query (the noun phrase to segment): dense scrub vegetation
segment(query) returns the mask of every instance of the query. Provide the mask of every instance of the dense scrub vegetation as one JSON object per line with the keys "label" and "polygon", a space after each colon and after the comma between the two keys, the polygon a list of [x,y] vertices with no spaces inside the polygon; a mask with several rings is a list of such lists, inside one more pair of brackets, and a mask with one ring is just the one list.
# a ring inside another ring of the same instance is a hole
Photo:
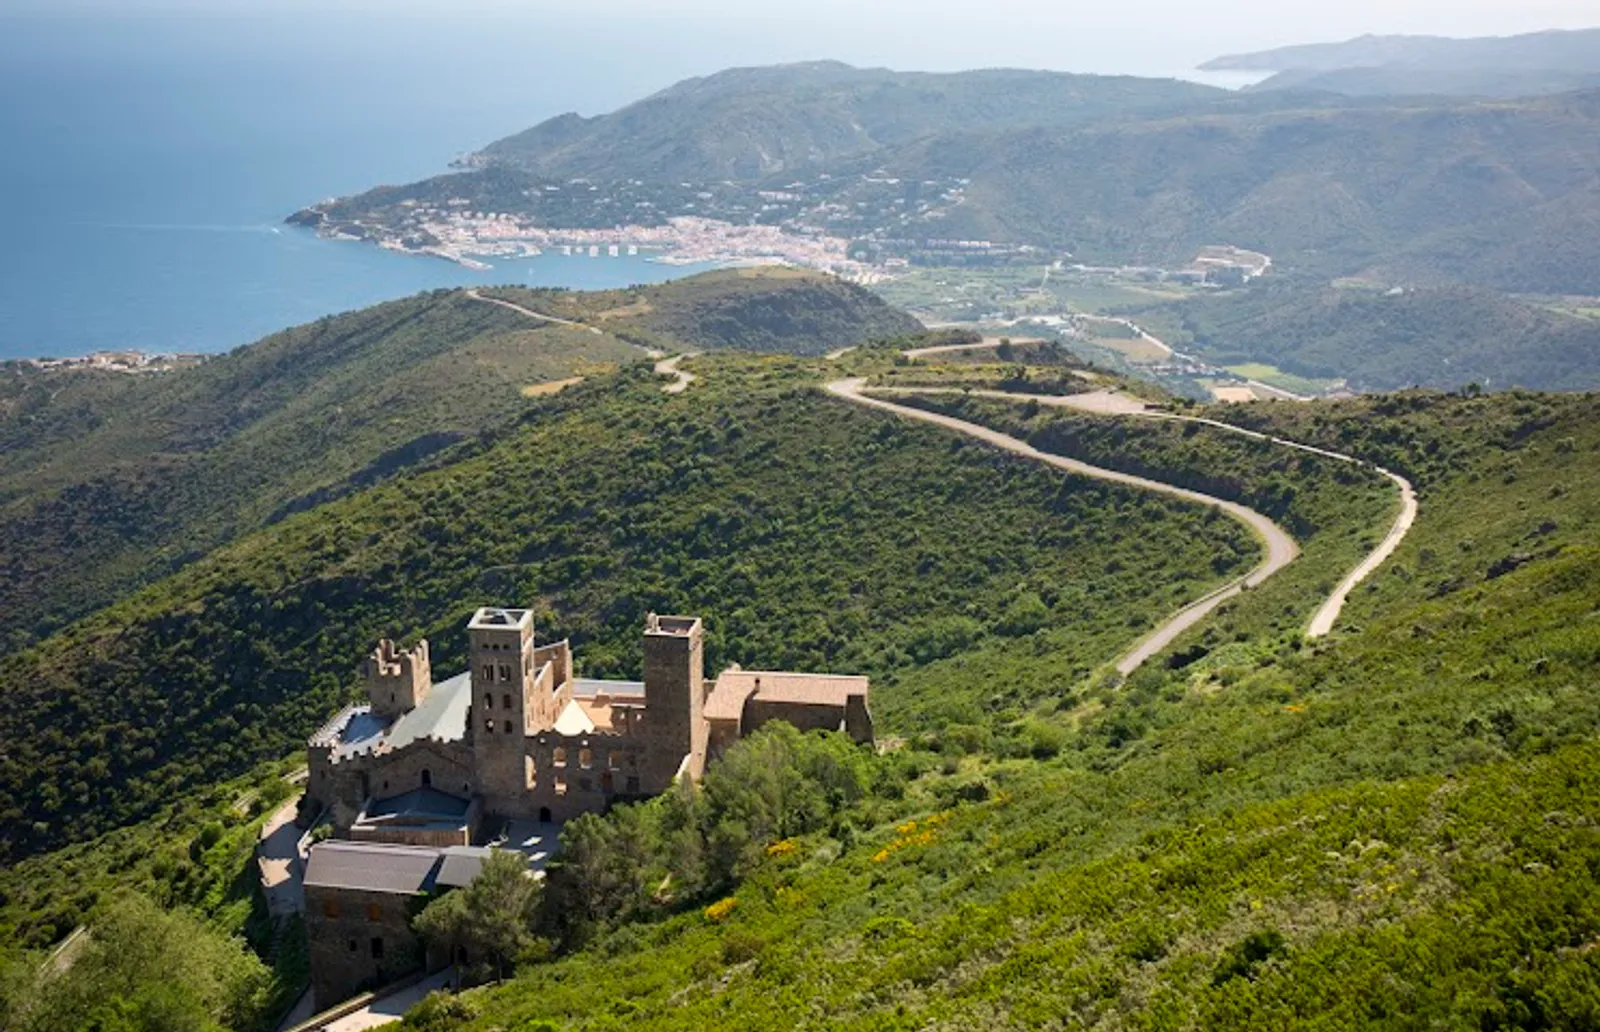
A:
{"label": "dense scrub vegetation", "polygon": [[1301,377],[1346,379],[1358,390],[1392,390],[1413,386],[1453,389],[1472,383],[1499,389],[1515,386],[1555,390],[1591,388],[1600,383],[1600,321],[1557,312],[1527,301],[1473,289],[1407,289],[1400,293],[1363,289],[1339,289],[1292,279],[1257,283],[1247,289],[1128,312],[1176,346],[1193,349],[1220,366],[1262,361]]}
{"label": "dense scrub vegetation", "polygon": [[[264,1021],[297,981],[292,955],[270,979],[232,937],[271,941],[250,894],[249,842],[284,788],[279,766],[212,788],[197,787],[295,751],[306,730],[352,690],[353,668],[378,634],[432,637],[441,671],[459,661],[463,615],[487,599],[531,599],[543,638],[570,634],[588,671],[635,674],[638,622],[648,609],[701,611],[708,619],[710,659],[870,672],[885,755],[779,728],[742,744],[703,787],[572,823],[542,903],[505,949],[516,978],[418,1009],[413,1027],[433,1029],[1089,1027],[1122,1028],[1396,1027],[1591,1028],[1600,1018],[1600,623],[1600,397],[1416,392],[1327,404],[1218,407],[1202,414],[1383,463],[1417,483],[1423,515],[1396,556],[1355,593],[1330,639],[1302,641],[1308,611],[1393,517],[1392,490],[1358,469],[1196,425],[1093,419],[1024,402],[941,395],[931,403],[1079,457],[1240,498],[1297,531],[1306,554],[1264,586],[1234,599],[1123,683],[1102,669],[1158,617],[1255,561],[1249,538],[1216,514],[1048,472],[937,431],[825,399],[813,386],[823,378],[885,374],[893,356],[868,347],[832,363],[728,355],[694,360],[697,383],[673,397],[643,367],[592,378],[382,484],[280,521],[0,664],[0,800],[8,859],[34,853],[0,873],[5,944],[43,946],[84,920],[194,960],[182,983],[161,987],[135,951],[98,950],[44,1010],[35,956],[1,958],[0,1028],[131,1027]],[[38,850],[148,815],[151,819],[45,854]],[[123,892],[189,913],[164,919]],[[78,978],[117,988],[88,1003]]]}
{"label": "dense scrub vegetation", "polygon": [[[274,925],[258,891],[253,849],[265,819],[299,790],[283,775],[303,761],[297,756],[286,763],[266,763],[248,776],[191,791],[146,822],[0,869],[0,1028],[10,1032],[74,1029],[270,1028],[307,983],[307,958],[298,921]],[[45,951],[60,941],[58,956]],[[89,934],[66,938],[81,927]]]}
{"label": "dense scrub vegetation", "polygon": [[[870,805],[762,860],[721,907],[617,928],[578,953],[524,968],[511,986],[470,994],[456,1027],[491,1028],[543,1020],[568,1029],[740,1027],[918,1028],[943,1024],[994,1027],[1076,1024],[1108,1028],[1398,1027],[1586,1028],[1600,1017],[1600,914],[1593,886],[1600,866],[1600,630],[1594,625],[1600,582],[1592,531],[1600,514],[1600,405],[1594,397],[1411,395],[1327,406],[1266,405],[1220,411],[1285,435],[1352,450],[1408,471],[1423,491],[1423,517],[1392,566],[1358,595],[1332,641],[1262,643],[1245,616],[1259,600],[1246,595],[1222,621],[1243,631],[1180,667],[1148,666],[1117,691],[1089,685],[1069,710],[1046,718],[1061,730],[1024,760],[986,728],[953,724],[909,743],[944,755],[908,782],[894,819]],[[981,648],[958,659],[981,678],[994,658]]]}
{"label": "dense scrub vegetation", "polygon": [[771,266],[720,271],[660,285],[587,293],[501,288],[490,293],[530,308],[597,326],[620,338],[648,348],[664,351],[734,349],[752,352],[813,355],[866,342],[917,333],[920,323],[859,286],[809,271]]}
{"label": "dense scrub vegetation", "polygon": [[708,661],[881,673],[950,656],[987,637],[1005,638],[1052,626],[1086,663],[1105,663],[1125,645],[1130,628],[1143,626],[1255,561],[1256,546],[1241,529],[1194,506],[1050,472],[938,433],[829,400],[814,389],[818,371],[784,359],[698,360],[704,380],[684,395],[666,396],[646,369],[592,381],[535,403],[523,425],[447,454],[434,467],[284,521],[0,664],[0,814],[10,857],[93,834],[152,812],[177,792],[245,770],[294,746],[351,691],[354,671],[376,637],[429,635],[441,671],[460,661],[463,616],[487,600],[532,600],[545,637],[572,636],[584,668],[600,676],[636,672],[638,627],[647,610],[701,612],[709,621]]}
{"label": "dense scrub vegetation", "polygon": [[21,363],[0,364],[0,578],[0,644],[19,647],[259,527],[397,475],[461,441],[512,420],[525,406],[524,389],[583,375],[601,375],[646,357],[636,344],[678,353],[743,344],[763,351],[806,353],[836,339],[844,344],[916,330],[916,322],[856,287],[811,273],[746,270],[714,273],[630,292],[505,291],[533,307],[617,331],[601,333],[540,321],[455,291],[441,291],[307,324],[170,375],[138,377],[82,370],[42,371]]}
{"label": "dense scrub vegetation", "polygon": [[0,366],[0,555],[0,642],[21,645],[241,535],[293,512],[382,480],[448,446],[513,417],[523,406],[521,387],[643,359],[640,351],[620,341],[534,321],[454,292],[438,292],[304,325],[176,373],[140,377],[83,370],[41,371],[19,363]]}

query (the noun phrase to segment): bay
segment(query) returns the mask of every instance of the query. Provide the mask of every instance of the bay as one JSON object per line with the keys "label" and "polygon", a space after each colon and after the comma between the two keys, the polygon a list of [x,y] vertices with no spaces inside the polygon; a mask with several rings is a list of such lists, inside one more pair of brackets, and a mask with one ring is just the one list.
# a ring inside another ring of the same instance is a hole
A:
{"label": "bay", "polygon": [[569,57],[528,63],[521,56],[540,46],[539,33],[440,44],[440,20],[366,24],[346,18],[0,18],[0,197],[6,201],[0,248],[0,358],[80,355],[99,350],[218,352],[291,325],[437,287],[507,283],[594,289],[659,281],[697,271],[630,258],[545,256],[473,270],[438,259],[393,254],[365,244],[323,240],[281,221],[299,207],[327,196],[442,173],[457,155],[563,110],[612,107],[663,84],[641,70],[586,67],[583,55],[602,52],[581,23],[550,22],[549,31],[573,43]]}

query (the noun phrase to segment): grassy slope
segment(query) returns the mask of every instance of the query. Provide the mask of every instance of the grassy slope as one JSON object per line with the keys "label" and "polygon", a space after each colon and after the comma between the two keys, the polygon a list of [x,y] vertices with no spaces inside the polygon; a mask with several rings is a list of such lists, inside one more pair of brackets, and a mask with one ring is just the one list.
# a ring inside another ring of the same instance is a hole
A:
{"label": "grassy slope", "polygon": [[[1259,406],[1239,415],[1287,434],[1359,451],[1408,471],[1423,492],[1423,518],[1393,563],[1355,598],[1333,640],[1305,647],[1224,647],[1179,670],[1149,669],[1069,715],[1077,722],[1059,759],[1041,764],[968,755],[955,778],[929,773],[907,796],[903,817],[950,809],[950,782],[986,778],[1001,794],[918,828],[873,827],[848,847],[821,836],[769,864],[739,891],[734,915],[719,925],[694,912],[620,931],[589,950],[526,970],[511,986],[475,994],[482,1029],[540,1016],[572,1028],[1013,1027],[1075,1023],[1105,1028],[1392,1027],[1584,1028],[1600,1017],[1600,914],[1593,888],[1600,871],[1600,624],[1600,575],[1591,533],[1600,514],[1600,398],[1513,396],[1472,399],[1417,395],[1325,407]],[[1261,597],[1245,596],[1224,619],[1254,643]],[[1023,679],[1015,688],[1045,694],[1049,684]]]}
{"label": "grassy slope", "polygon": [[[440,463],[261,531],[0,664],[0,807],[8,853],[18,856],[142,817],[189,788],[284,754],[346,695],[359,659],[380,634],[431,636],[441,669],[460,659],[462,616],[487,599],[534,602],[544,635],[573,635],[586,668],[599,675],[635,672],[637,625],[647,610],[700,611],[708,617],[710,661],[874,672],[945,656],[994,631],[1023,586],[1057,604],[1042,617],[1052,627],[1070,621],[1062,641],[1100,663],[1120,649],[1130,620],[1145,623],[1255,559],[1245,533],[1185,506],[1060,476],[824,399],[810,387],[822,374],[784,359],[704,359],[702,385],[671,398],[645,370],[592,381],[532,406],[526,421]],[[1131,522],[1150,529],[1138,540],[1120,533]]]}

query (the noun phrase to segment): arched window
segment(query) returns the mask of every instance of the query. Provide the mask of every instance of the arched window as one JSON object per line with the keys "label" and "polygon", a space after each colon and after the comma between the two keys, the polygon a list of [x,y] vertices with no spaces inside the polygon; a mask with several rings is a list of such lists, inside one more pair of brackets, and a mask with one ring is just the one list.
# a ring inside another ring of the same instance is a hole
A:
{"label": "arched window", "polygon": [[420,782],[423,787],[429,787],[432,785],[431,770],[424,768],[420,774]]}
{"label": "arched window", "polygon": [[588,769],[593,766],[593,757],[592,750],[588,748],[581,748],[579,755],[579,764],[581,768]]}
{"label": "arched window", "polygon": [[484,705],[486,709],[493,709],[493,699],[492,692],[485,692],[484,697]]}
{"label": "arched window", "polygon": [[560,767],[564,767],[567,762],[566,749],[563,747],[556,747],[553,751],[552,762],[554,766]]}

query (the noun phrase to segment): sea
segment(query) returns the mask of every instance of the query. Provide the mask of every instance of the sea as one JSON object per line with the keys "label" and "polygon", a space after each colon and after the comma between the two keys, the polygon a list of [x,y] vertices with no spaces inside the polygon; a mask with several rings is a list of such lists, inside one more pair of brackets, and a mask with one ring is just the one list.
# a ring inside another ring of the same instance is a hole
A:
{"label": "sea", "polygon": [[221,5],[164,13],[114,14],[121,8],[46,8],[0,15],[0,359],[81,355],[97,351],[221,352],[297,323],[438,287],[510,283],[592,289],[658,281],[696,271],[632,257],[542,256],[475,271],[440,259],[392,254],[366,244],[325,240],[283,223],[290,213],[320,199],[446,172],[452,159],[560,112],[603,113],[692,74],[798,56],[784,48],[808,45],[743,26],[701,26],[690,35],[678,23],[571,17],[457,18],[405,8],[238,8]]}

